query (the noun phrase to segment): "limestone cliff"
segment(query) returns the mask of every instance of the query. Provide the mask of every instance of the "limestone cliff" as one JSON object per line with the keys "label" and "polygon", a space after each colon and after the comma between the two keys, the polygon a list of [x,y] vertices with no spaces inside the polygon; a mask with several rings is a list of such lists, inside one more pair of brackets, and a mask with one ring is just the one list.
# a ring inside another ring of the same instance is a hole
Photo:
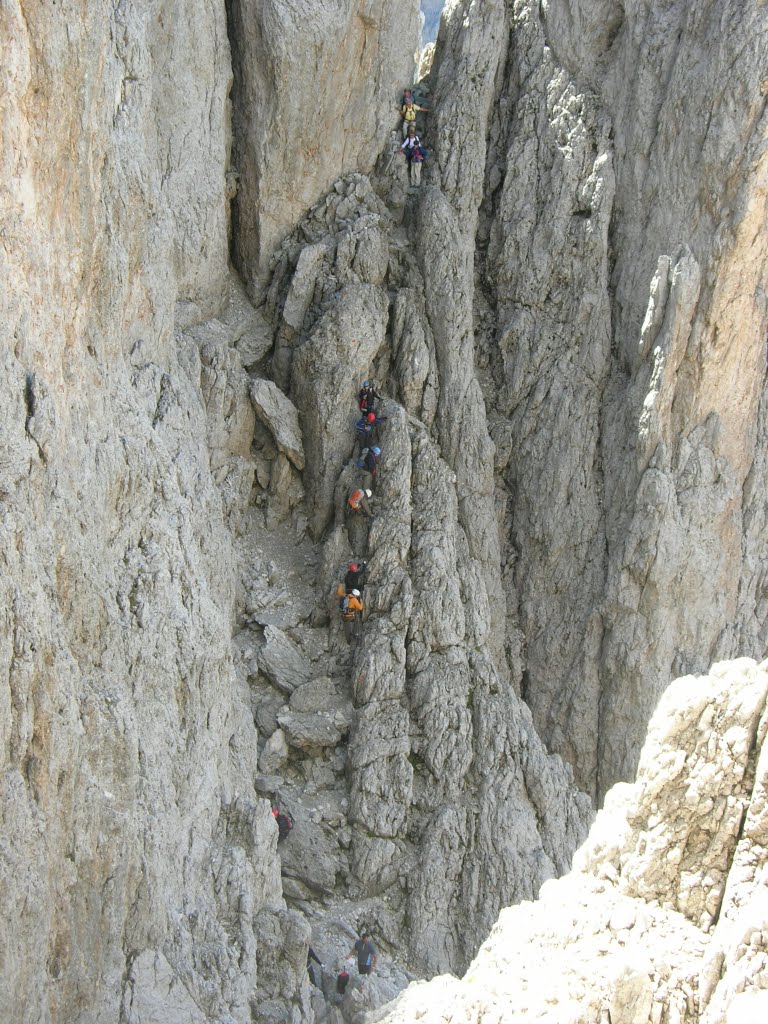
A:
{"label": "limestone cliff", "polygon": [[568,877],[545,884],[538,902],[505,910],[462,981],[447,977],[411,987],[396,1003],[374,1019],[392,1024],[414,1020],[474,1022],[491,1018],[500,1021],[608,1021],[614,1024],[669,1021],[726,1024],[763,1020],[768,1006],[768,904],[766,900],[766,859],[768,667],[744,660],[716,666],[709,677],[686,677],[666,690],[651,724],[634,785],[618,784],[610,793]]}
{"label": "limestone cliff", "polygon": [[234,77],[233,158],[240,184],[233,205],[235,221],[233,249],[236,265],[251,288],[257,291],[275,247],[340,173],[371,171],[387,140],[398,97],[396,83],[412,81],[418,42],[418,0],[382,3],[377,0],[308,0],[227,0]]}
{"label": "limestone cliff", "polygon": [[[415,974],[463,969],[505,905],[535,896],[543,882],[566,871],[593,815],[590,799],[633,774],[647,720],[669,678],[727,654],[759,654],[765,642],[766,83],[764,6],[727,2],[458,0],[447,3],[429,80],[428,161],[421,191],[409,191],[397,144],[396,100],[413,72],[419,20],[416,0],[129,0],[42,5],[10,0],[0,5],[3,58],[0,218],[1,427],[0,868],[1,1019],[42,1022],[319,1020],[342,1013],[306,980],[307,942],[322,955],[327,996],[337,960],[363,925],[374,930],[382,960],[369,986],[353,985],[343,1011],[348,1018],[391,997]],[[387,420],[371,530],[344,519],[346,493],[361,478],[352,460],[356,387],[373,375],[386,395]],[[336,621],[335,585],[349,557],[368,555],[370,582],[362,644],[347,649]],[[268,799],[294,813],[297,827],[279,849]]]}
{"label": "limestone cliff", "polygon": [[[574,765],[580,784],[598,794],[634,771],[647,720],[668,677],[706,668],[719,655],[763,654],[766,640],[761,568],[767,557],[755,489],[762,490],[763,412],[766,369],[766,140],[768,129],[764,54],[768,30],[764,8],[737,3],[507,3],[503,31],[511,39],[489,127],[482,218],[477,240],[480,291],[476,307],[478,361],[496,447],[497,479],[508,504],[508,607],[526,642],[523,690],[541,734]],[[451,55],[464,46],[463,5],[458,4],[439,44]],[[445,93],[456,97],[450,63]],[[447,61],[437,48],[438,81]],[[496,34],[484,16],[487,46]]]}

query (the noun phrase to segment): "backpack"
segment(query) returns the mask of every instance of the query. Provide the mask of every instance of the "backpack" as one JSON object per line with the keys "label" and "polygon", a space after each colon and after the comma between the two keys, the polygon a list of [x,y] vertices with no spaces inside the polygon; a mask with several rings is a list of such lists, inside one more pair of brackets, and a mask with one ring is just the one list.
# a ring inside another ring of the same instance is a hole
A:
{"label": "backpack", "polygon": [[278,828],[278,842],[282,841],[288,834],[292,830],[294,823],[292,816],[287,812],[280,812],[273,808],[273,812]]}
{"label": "backpack", "polygon": [[342,615],[351,615],[352,613],[349,607],[349,594],[345,594],[339,598],[339,609]]}
{"label": "backpack", "polygon": [[345,969],[342,969],[337,978],[336,985],[337,993],[342,995],[344,994],[349,981],[349,975]]}

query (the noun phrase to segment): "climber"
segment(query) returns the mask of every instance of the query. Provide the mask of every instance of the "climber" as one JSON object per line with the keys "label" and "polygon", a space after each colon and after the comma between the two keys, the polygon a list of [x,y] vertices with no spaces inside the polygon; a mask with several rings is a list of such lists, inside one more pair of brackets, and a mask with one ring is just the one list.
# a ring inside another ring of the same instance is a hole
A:
{"label": "climber", "polygon": [[361,452],[362,465],[359,468],[363,468],[375,479],[381,454],[381,449],[377,446]]}
{"label": "climber", "polygon": [[322,987],[320,983],[316,979],[314,970],[312,964],[313,960],[319,965],[322,971],[322,963],[315,953],[312,947],[309,945],[307,956],[307,969],[310,981],[317,987]]}
{"label": "climber", "polygon": [[376,422],[376,417],[375,413],[371,412],[360,417],[356,422],[355,426],[357,437],[361,448],[365,446],[372,438]]}
{"label": "climber", "polygon": [[345,595],[339,599],[339,608],[343,624],[345,636],[348,643],[353,639],[358,639],[361,633],[363,604],[359,590],[353,589],[350,594]]}
{"label": "climber", "polygon": [[371,436],[373,440],[377,441],[380,439],[380,435],[383,425],[388,419],[388,417],[372,412],[368,414],[368,420],[372,430]]}
{"label": "climber", "polygon": [[372,496],[372,491],[369,489],[356,489],[350,496],[348,500],[348,507],[354,513],[360,512],[367,518],[372,518],[373,514],[369,504],[369,500]]}
{"label": "climber", "polygon": [[387,421],[388,417],[369,412],[368,414],[360,418],[356,424],[357,435],[360,442],[361,449],[366,442],[374,441],[378,441],[383,424]]}
{"label": "climber", "polygon": [[412,87],[404,88],[400,102],[400,109],[409,101],[417,104],[422,102],[427,98],[426,93],[418,83],[415,91]]}
{"label": "climber", "polygon": [[401,108],[401,114],[403,118],[402,132],[404,139],[407,135],[412,125],[415,129],[416,118],[418,112],[429,112],[429,108],[420,106],[414,103],[412,98],[405,101]]}
{"label": "climber", "polygon": [[404,154],[408,165],[410,182],[413,187],[419,187],[420,183],[421,169],[424,158],[424,154],[419,137],[416,133],[414,124],[408,127],[408,134],[401,146],[401,150]]}
{"label": "climber", "polygon": [[356,589],[362,593],[365,588],[367,573],[367,561],[362,561],[358,563],[354,562],[350,563],[345,576],[344,584],[346,593],[350,593]]}
{"label": "climber", "polygon": [[363,414],[367,415],[371,413],[376,413],[376,402],[383,400],[383,396],[377,393],[373,384],[371,381],[365,380],[358,393],[358,404],[360,409]]}
{"label": "climber", "polygon": [[358,972],[362,975],[369,975],[376,966],[377,956],[375,947],[370,939],[370,935],[366,932],[362,932],[361,937],[355,942],[353,947],[350,951],[349,956],[357,955]]}
{"label": "climber", "polygon": [[277,808],[273,808],[272,812],[277,824],[278,830],[278,843],[285,839],[293,828],[294,823],[291,815],[286,812],[280,812]]}

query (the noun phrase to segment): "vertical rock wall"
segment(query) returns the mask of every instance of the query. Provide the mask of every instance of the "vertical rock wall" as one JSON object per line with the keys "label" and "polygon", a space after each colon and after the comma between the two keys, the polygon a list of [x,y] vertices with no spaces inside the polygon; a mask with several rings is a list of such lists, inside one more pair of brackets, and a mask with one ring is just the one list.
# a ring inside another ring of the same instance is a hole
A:
{"label": "vertical rock wall", "polygon": [[368,173],[387,143],[398,99],[392,88],[413,80],[419,27],[419,0],[380,3],[375,0],[305,0],[290,4],[280,0],[227,0],[235,77],[233,159],[240,183],[234,210],[233,256],[252,293],[257,294],[275,247],[339,175],[354,170]]}
{"label": "vertical rock wall", "polygon": [[[340,830],[326,831],[324,897],[333,906],[345,894],[364,907],[365,921],[421,974],[463,965],[504,904],[534,894],[544,879],[565,869],[591,815],[588,799],[574,789],[570,772],[558,757],[548,757],[515,690],[515,675],[508,665],[505,599],[499,575],[502,509],[495,503],[493,449],[473,360],[474,247],[485,160],[484,146],[465,146],[468,123],[482,139],[490,113],[508,25],[504,3],[485,5],[483,19],[451,22],[451,62],[443,63],[429,129],[435,148],[435,170],[418,195],[397,190],[405,168],[385,158],[373,184],[356,174],[339,182],[280,249],[267,295],[278,343],[272,363],[297,407],[308,454],[306,507],[313,536],[326,541],[321,582],[329,594],[345,557],[369,555],[368,615],[361,641],[349,665],[335,635],[320,661],[343,692],[345,673],[353,684],[354,713],[346,755],[350,803]],[[356,381],[374,374],[388,396],[382,462],[376,485],[374,523],[359,538],[357,526],[342,519],[345,495],[360,477],[351,459]],[[306,809],[301,758],[290,751],[279,766],[280,791]],[[298,874],[304,886],[320,885],[310,865]],[[314,655],[304,629],[295,628],[308,660]],[[266,716],[269,694],[257,681]],[[323,817],[339,820],[335,804]],[[344,884],[328,885],[331,873]]]}
{"label": "vertical rock wall", "polygon": [[483,304],[477,303],[478,353],[503,492],[509,497],[508,599],[525,638],[523,691],[546,741],[574,765],[581,784],[594,793],[633,772],[646,722],[669,676],[706,667],[714,656],[762,651],[764,618],[760,564],[766,554],[755,532],[754,483],[763,470],[759,405],[765,382],[766,125],[764,67],[766,20],[759,8],[733,4],[586,3],[510,4],[510,47],[489,138],[484,207],[478,238]]}
{"label": "vertical rock wall", "polygon": [[[231,639],[237,576],[233,538],[253,483],[253,417],[237,342],[253,357],[260,344],[258,325],[228,270],[229,48],[223,4],[175,2],[39,5],[13,1],[0,9],[3,49],[0,319],[2,325],[0,427],[0,588],[4,622],[0,634],[0,892],[2,899],[0,1017],[10,1021],[250,1020],[257,986],[283,1009],[305,998],[304,924],[282,901],[274,824],[267,803],[244,784],[258,742],[247,699],[233,673]],[[260,928],[288,951],[279,973],[255,938]]]}

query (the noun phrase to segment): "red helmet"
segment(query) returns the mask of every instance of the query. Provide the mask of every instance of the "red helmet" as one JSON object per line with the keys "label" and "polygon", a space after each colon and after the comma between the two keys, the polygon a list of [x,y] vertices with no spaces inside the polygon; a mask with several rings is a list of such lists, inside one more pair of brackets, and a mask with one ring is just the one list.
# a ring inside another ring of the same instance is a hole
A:
{"label": "red helmet", "polygon": [[349,571],[354,572],[358,572],[359,568],[358,564],[354,563],[350,563],[349,567]]}
{"label": "red helmet", "polygon": [[374,413],[370,412],[372,413],[369,413],[367,418],[369,423],[374,422],[376,418]]}

